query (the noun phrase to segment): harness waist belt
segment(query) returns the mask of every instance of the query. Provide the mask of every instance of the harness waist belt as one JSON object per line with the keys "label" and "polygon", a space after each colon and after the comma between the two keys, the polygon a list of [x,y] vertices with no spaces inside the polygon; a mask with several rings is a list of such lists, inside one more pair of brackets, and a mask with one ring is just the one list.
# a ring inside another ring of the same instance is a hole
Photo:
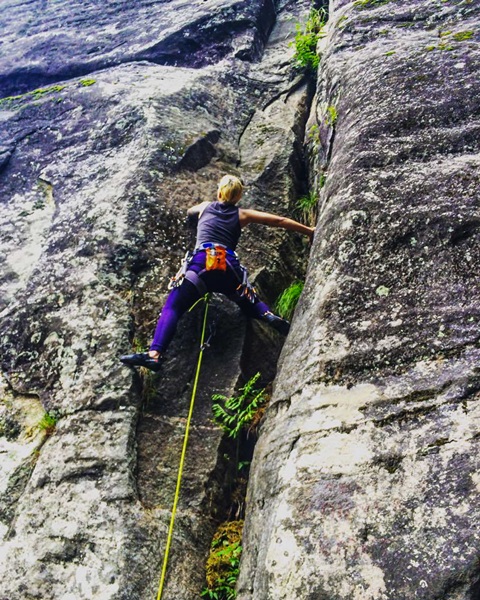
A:
{"label": "harness waist belt", "polygon": [[212,248],[219,247],[224,248],[226,252],[226,254],[233,257],[238,259],[238,256],[236,252],[232,250],[221,244],[218,244],[210,242],[207,242],[200,245],[196,248],[195,247],[194,253]]}

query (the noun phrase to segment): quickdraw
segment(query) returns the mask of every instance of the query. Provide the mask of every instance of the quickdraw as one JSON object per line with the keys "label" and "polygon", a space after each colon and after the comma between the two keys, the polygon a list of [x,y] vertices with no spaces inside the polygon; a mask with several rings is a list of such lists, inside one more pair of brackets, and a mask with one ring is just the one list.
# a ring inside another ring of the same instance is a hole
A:
{"label": "quickdraw", "polygon": [[193,257],[193,252],[187,251],[181,263],[180,269],[178,271],[170,280],[168,287],[169,290],[179,287],[182,284],[188,270],[189,263]]}
{"label": "quickdraw", "polygon": [[254,287],[251,283],[248,278],[248,271],[243,265],[240,265],[242,272],[243,277],[242,281],[236,289],[237,294],[241,297],[246,297],[251,303],[255,302],[257,295],[256,289]]}

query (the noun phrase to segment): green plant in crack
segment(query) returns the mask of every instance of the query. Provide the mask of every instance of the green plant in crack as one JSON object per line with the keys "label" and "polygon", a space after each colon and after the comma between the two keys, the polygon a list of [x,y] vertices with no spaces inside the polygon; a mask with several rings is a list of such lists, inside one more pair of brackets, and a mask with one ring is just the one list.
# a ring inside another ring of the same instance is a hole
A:
{"label": "green plant in crack", "polygon": [[258,371],[238,392],[238,395],[229,397],[220,394],[216,394],[212,396],[213,403],[212,410],[215,422],[222,427],[229,437],[237,438],[242,430],[248,426],[253,420],[257,412],[267,400],[267,396],[265,392],[265,388],[259,389],[254,388],[261,375]]}
{"label": "green plant in crack", "polygon": [[388,3],[393,0],[356,0],[353,4],[355,7],[360,9],[375,8],[379,6],[381,6]]}
{"label": "green plant in crack", "polygon": [[296,35],[293,44],[295,48],[294,60],[298,66],[312,70],[316,70],[318,66],[320,58],[317,53],[316,49],[318,40],[326,35],[325,28],[327,18],[327,14],[325,10],[312,8],[307,21],[303,29],[298,23],[296,27]]}
{"label": "green plant in crack", "polygon": [[298,215],[299,219],[307,225],[312,227],[316,224],[317,215],[318,197],[315,192],[309,192],[309,193],[301,197],[296,201],[295,206],[295,211]]}
{"label": "green plant in crack", "polygon": [[284,319],[291,320],[297,304],[304,287],[304,283],[300,281],[295,281],[278,296],[275,305],[275,311]]}
{"label": "green plant in crack", "polygon": [[66,85],[56,85],[46,88],[39,88],[21,95],[5,97],[0,99],[0,105],[13,106],[19,101],[26,99],[31,99],[36,100],[40,99],[44,96],[49,94],[56,93],[60,92],[66,88]]}
{"label": "green plant in crack", "polygon": [[30,93],[36,101],[36,99],[38,99],[47,94],[53,93],[57,93],[61,91],[66,88],[66,85],[56,85],[46,88],[40,88],[35,90]]}
{"label": "green plant in crack", "polygon": [[54,432],[58,421],[58,415],[54,412],[45,412],[43,416],[39,422],[38,422],[37,426],[40,431],[44,431],[47,437],[51,436]]}
{"label": "green plant in crack", "polygon": [[313,142],[317,146],[320,142],[320,130],[318,125],[316,124],[312,124],[309,128],[308,130],[307,137],[308,140]]}
{"label": "green plant in crack", "polygon": [[236,598],[236,593],[235,588],[239,573],[239,568],[242,549],[241,541],[244,522],[241,520],[236,521],[230,521],[220,525],[212,540],[209,556],[207,560],[206,573],[207,587],[201,592],[201,596],[214,600],[232,600]]}
{"label": "green plant in crack", "polygon": [[458,32],[452,35],[452,38],[456,41],[461,42],[459,41],[464,41],[472,39],[474,35],[474,31],[469,30],[467,31]]}
{"label": "green plant in crack", "polygon": [[325,124],[329,126],[333,126],[336,122],[338,117],[337,108],[333,105],[328,105],[325,110]]}

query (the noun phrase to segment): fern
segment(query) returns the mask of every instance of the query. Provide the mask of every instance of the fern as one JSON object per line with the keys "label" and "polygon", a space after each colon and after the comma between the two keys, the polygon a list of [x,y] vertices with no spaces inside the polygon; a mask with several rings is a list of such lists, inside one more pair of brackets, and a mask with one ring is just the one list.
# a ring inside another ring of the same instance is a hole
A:
{"label": "fern", "polygon": [[236,438],[244,427],[251,423],[257,411],[266,400],[265,389],[258,390],[254,387],[260,377],[260,373],[256,373],[239,391],[239,395],[228,397],[220,394],[216,394],[212,396],[213,403],[212,408],[215,422],[218,424],[228,433],[229,437]]}
{"label": "fern", "polygon": [[37,425],[38,429],[45,432],[46,436],[50,436],[54,433],[58,419],[58,415],[54,412],[45,412],[41,419]]}

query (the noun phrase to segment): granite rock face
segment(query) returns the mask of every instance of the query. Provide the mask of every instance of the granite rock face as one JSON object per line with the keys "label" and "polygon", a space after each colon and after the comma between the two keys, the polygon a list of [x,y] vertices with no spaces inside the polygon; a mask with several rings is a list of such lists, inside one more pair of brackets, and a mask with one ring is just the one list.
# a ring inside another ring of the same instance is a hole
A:
{"label": "granite rock face", "polygon": [[479,218],[480,8],[475,2],[386,1],[361,0],[331,2],[329,34],[324,47],[314,108],[308,122],[306,140],[310,149],[311,180],[320,193],[320,215],[304,292],[281,357],[274,395],[256,450],[249,491],[239,598],[327,600],[472,600],[480,598],[479,538],[480,530],[478,453],[480,428],[479,335],[480,306],[479,285],[480,222]]}
{"label": "granite rock face", "polygon": [[[0,573],[2,600],[36,599],[150,599],[156,594],[198,348],[201,307],[184,318],[160,376],[139,376],[118,362],[118,356],[147,344],[178,262],[194,239],[184,217],[187,206],[214,197],[217,181],[226,171],[241,174],[248,185],[243,204],[287,214],[306,181],[300,156],[311,90],[292,68],[292,41],[296,21],[308,14],[308,2],[159,2],[76,3],[8,2],[2,8],[0,58],[0,222],[1,451],[10,457],[2,463]],[[197,599],[203,586],[206,555],[214,529],[225,516],[231,473],[230,449],[211,419],[211,393],[229,394],[239,381],[260,369],[265,380],[273,379],[282,338],[261,324],[250,324],[227,299],[214,298],[211,311],[218,331],[205,355],[164,598]],[[239,251],[264,297],[271,302],[285,285],[302,274],[306,246],[300,236],[254,228],[243,236]],[[54,433],[47,438],[39,424],[45,411],[58,420]],[[260,140],[254,131],[260,124],[273,134]]]}
{"label": "granite rock face", "polygon": [[50,83],[81,76],[111,67],[134,62],[145,61],[158,64],[199,68],[205,65],[218,63],[224,57],[236,57],[246,60],[259,59],[275,18],[276,8],[271,0],[256,0],[252,2],[199,0],[189,3],[178,0],[137,0],[133,2],[118,1],[103,3],[96,1],[63,3],[35,0],[31,2],[8,2],[1,20],[3,35],[0,57],[2,72],[0,76],[0,96],[5,96],[27,92]]}
{"label": "granite rock face", "polygon": [[[2,3],[0,55],[0,453],[0,600],[148,600],[156,595],[197,353],[202,308],[184,316],[160,376],[135,374],[118,363],[118,355],[146,345],[167,292],[167,282],[194,236],[184,220],[187,206],[214,196],[217,179],[226,172],[240,174],[248,184],[243,205],[289,215],[296,198],[311,189],[320,195],[320,214],[304,291],[280,359],[280,369],[251,470],[238,597],[242,600],[478,600],[480,595],[478,490],[479,382],[479,54],[480,8],[471,0],[332,0],[316,90],[292,66],[294,24],[307,18],[311,2],[255,0],[60,3],[38,1]],[[265,380],[273,379],[283,339],[261,324],[248,323],[229,301],[216,296],[210,311],[218,331],[205,354],[164,599],[197,600],[203,586],[206,554],[214,529],[228,511],[232,449],[211,420],[211,393],[230,393],[240,381],[260,370]],[[269,302],[293,279],[303,276],[306,246],[298,236],[256,226],[243,235],[239,250],[261,293]],[[44,427],[45,410],[57,420],[53,433]]]}

